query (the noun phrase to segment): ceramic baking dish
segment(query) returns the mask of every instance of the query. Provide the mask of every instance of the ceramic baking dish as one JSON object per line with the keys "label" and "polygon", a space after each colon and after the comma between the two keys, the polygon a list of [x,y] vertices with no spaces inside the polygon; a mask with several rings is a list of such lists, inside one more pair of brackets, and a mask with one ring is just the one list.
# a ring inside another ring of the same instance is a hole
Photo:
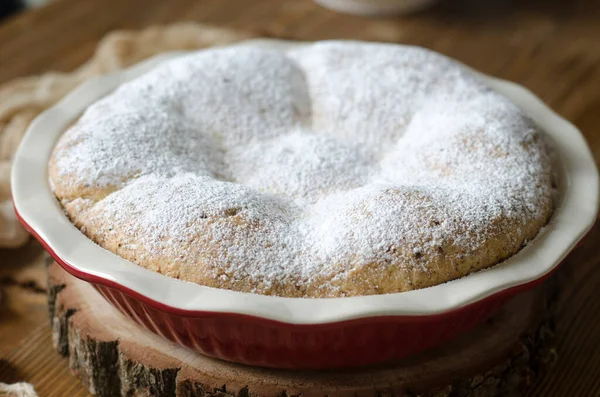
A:
{"label": "ceramic baking dish", "polygon": [[341,12],[363,16],[384,16],[405,15],[422,11],[439,0],[315,0],[316,3],[333,10]]}
{"label": "ceramic baking dish", "polygon": [[[562,174],[556,209],[548,225],[519,253],[495,267],[434,287],[402,293],[362,297],[311,299],[274,297],[210,288],[170,278],[138,266],[96,245],[71,224],[53,195],[49,184],[47,164],[55,142],[68,125],[76,119],[86,107],[124,82],[142,74],[157,64],[182,53],[170,53],[156,57],[123,71],[94,79],[82,85],[32,122],[15,157],[12,172],[12,192],[16,211],[21,221],[67,272],[94,285],[101,294],[127,316],[157,334],[202,353],[227,360],[254,365],[294,368],[326,368],[369,364],[402,357],[439,344],[483,321],[513,295],[533,287],[549,276],[592,226],[597,216],[599,197],[598,174],[594,160],[580,132],[571,124],[557,115],[526,89],[512,83],[480,75],[491,87],[509,97],[546,131],[557,151],[557,170]],[[303,44],[271,40],[252,40],[241,45],[288,47]]]}

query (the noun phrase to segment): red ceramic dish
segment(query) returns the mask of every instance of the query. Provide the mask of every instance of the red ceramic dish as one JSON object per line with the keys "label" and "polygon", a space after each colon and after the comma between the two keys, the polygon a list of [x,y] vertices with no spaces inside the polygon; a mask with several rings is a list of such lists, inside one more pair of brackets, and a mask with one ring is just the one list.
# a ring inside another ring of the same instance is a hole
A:
{"label": "red ceramic dish", "polygon": [[196,313],[192,318],[155,308],[152,304],[132,296],[120,290],[100,285],[95,285],[101,294],[120,310],[141,325],[170,340],[210,356],[258,366],[273,366],[281,368],[331,368],[367,365],[406,356],[440,344],[484,321],[517,290],[495,296],[449,313],[421,318],[393,316],[365,318],[335,323],[311,325],[294,325],[234,314],[210,313]]}
{"label": "red ceramic dish", "polygon": [[500,292],[485,299],[449,312],[426,316],[378,316],[325,324],[291,324],[241,314],[194,311],[183,311],[149,299],[116,283],[84,273],[66,263],[40,239],[36,236],[58,263],[74,276],[92,283],[100,294],[123,313],[145,328],[172,341],[209,356],[251,365],[284,368],[311,368],[316,369],[350,367],[372,364],[407,356],[440,344],[466,331],[485,320],[514,295],[534,287],[546,279],[550,274],[529,283]]}
{"label": "red ceramic dish", "polygon": [[[561,180],[556,209],[550,222],[538,236],[516,255],[494,267],[442,285],[398,294],[328,299],[281,298],[209,288],[169,278],[137,266],[96,245],[71,224],[54,198],[48,181],[47,164],[55,142],[67,125],[89,105],[124,82],[141,74],[166,58],[178,55],[170,54],[143,63],[131,69],[88,82],[37,118],[30,127],[15,158],[12,177],[13,198],[18,215],[22,222],[64,268],[75,276],[93,284],[103,296],[126,315],[146,328],[171,340],[207,355],[246,364],[289,368],[327,368],[370,364],[402,357],[442,343],[483,321],[513,295],[531,288],[546,278],[593,225],[598,209],[598,173],[593,158],[582,137],[575,127],[554,113],[528,91],[511,83],[480,75],[491,86],[516,102],[546,131],[557,149],[556,168]],[[261,40],[243,44],[262,46],[289,46],[302,44]]]}

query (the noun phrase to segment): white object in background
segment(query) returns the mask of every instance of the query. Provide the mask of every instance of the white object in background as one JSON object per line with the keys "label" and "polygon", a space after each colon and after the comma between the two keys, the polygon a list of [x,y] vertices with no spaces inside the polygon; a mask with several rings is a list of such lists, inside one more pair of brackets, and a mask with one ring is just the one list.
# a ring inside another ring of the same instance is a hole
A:
{"label": "white object in background", "polygon": [[30,384],[22,382],[23,383],[19,383],[11,384],[0,383],[0,396],[13,397],[36,397],[38,396],[35,391],[33,386]]}
{"label": "white object in background", "polygon": [[420,11],[433,4],[436,0],[315,0],[315,2],[327,8],[337,11],[352,14],[366,16],[381,16],[404,15]]}

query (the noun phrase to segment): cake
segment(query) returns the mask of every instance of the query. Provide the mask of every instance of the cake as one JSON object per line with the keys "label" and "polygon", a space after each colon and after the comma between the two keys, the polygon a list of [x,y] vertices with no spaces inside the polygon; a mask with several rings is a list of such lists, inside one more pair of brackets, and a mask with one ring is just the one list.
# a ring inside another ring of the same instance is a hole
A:
{"label": "cake", "polygon": [[72,223],[98,245],[133,263],[167,276],[211,287],[286,297],[339,297],[402,292],[437,285],[495,265],[517,253],[548,221],[553,211],[551,162],[542,131],[514,104],[490,88],[465,67],[437,53],[417,47],[345,41],[327,41],[285,49],[237,46],[198,51],[169,60],[91,105],[59,139],[49,164],[51,187]]}

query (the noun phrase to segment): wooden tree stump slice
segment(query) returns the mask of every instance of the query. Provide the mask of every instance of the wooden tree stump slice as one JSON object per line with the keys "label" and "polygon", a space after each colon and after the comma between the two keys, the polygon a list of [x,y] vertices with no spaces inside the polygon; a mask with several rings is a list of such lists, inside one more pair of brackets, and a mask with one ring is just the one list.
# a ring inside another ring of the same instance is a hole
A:
{"label": "wooden tree stump slice", "polygon": [[249,367],[206,357],[170,342],[142,328],[125,317],[101,297],[92,286],[71,276],[54,262],[49,268],[49,305],[54,345],[61,354],[68,357],[70,367],[93,393],[102,396],[235,396],[239,397],[260,396],[399,396],[473,397],[518,395],[556,356],[552,345],[554,332],[550,315],[552,311],[552,285],[547,284],[512,300],[492,318],[467,334],[441,347],[401,361],[373,367],[330,371],[294,371]]}

